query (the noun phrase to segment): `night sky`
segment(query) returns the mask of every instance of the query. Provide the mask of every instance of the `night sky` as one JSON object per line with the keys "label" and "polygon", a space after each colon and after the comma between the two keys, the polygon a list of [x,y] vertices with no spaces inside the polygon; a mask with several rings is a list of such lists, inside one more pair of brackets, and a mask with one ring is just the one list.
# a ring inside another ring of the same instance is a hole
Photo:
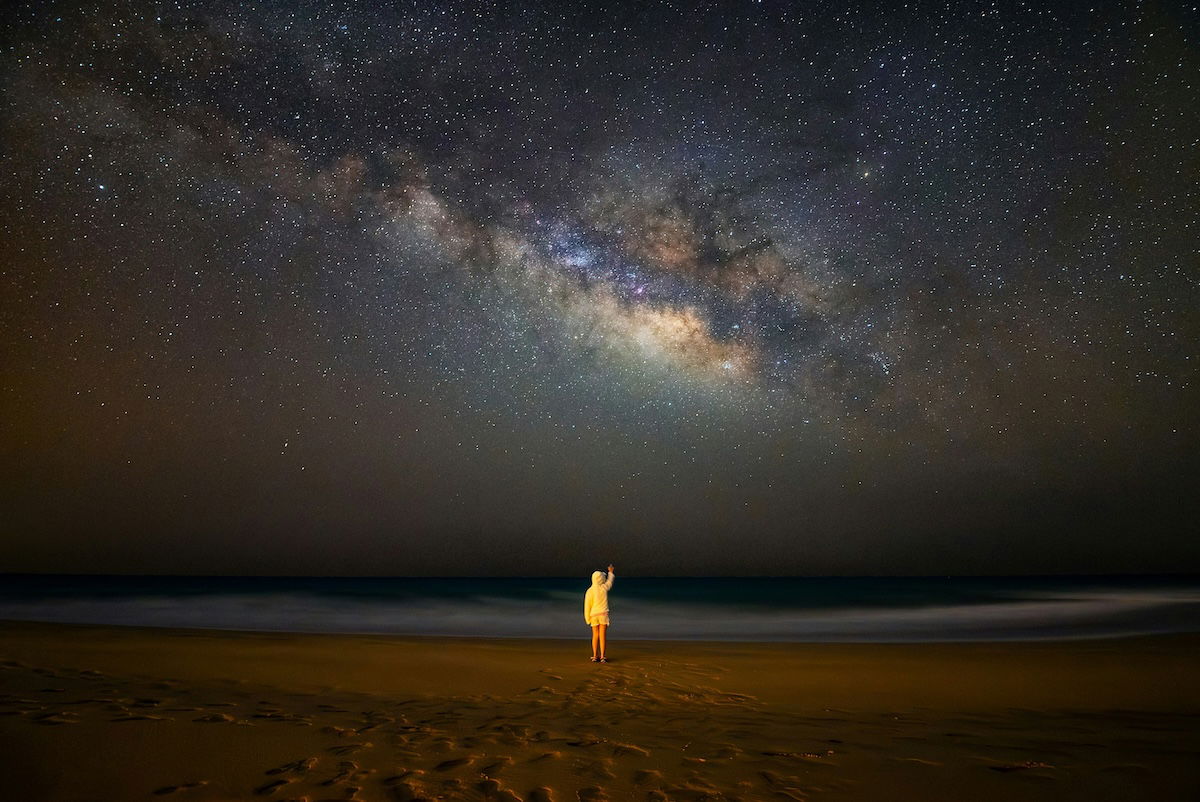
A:
{"label": "night sky", "polygon": [[1200,570],[1198,481],[1200,325],[1200,12],[1194,4],[1138,2],[513,4],[426,2],[28,3],[0,23],[0,571],[387,575],[582,574],[613,562],[621,574],[961,574]]}

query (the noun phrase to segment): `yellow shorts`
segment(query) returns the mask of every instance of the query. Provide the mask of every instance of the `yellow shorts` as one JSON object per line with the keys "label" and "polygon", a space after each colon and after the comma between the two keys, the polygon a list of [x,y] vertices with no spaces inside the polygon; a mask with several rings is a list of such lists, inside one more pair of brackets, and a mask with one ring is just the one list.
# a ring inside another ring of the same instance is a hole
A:
{"label": "yellow shorts", "polygon": [[607,613],[592,615],[588,620],[589,626],[610,625],[609,614]]}

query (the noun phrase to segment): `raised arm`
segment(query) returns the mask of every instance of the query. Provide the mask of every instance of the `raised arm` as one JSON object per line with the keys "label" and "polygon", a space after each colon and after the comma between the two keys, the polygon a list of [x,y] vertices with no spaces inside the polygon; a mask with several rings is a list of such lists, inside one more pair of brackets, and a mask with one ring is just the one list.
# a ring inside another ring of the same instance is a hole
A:
{"label": "raised arm", "polygon": [[607,580],[604,584],[605,589],[611,589],[615,577],[614,568],[611,564],[608,567],[608,576]]}

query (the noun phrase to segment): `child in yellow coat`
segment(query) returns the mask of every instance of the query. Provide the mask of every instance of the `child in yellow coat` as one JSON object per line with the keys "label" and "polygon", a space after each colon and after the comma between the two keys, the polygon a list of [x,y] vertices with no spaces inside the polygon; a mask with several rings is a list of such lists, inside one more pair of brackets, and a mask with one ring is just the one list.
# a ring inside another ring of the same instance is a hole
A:
{"label": "child in yellow coat", "polygon": [[584,619],[592,627],[592,662],[608,662],[605,655],[606,643],[606,631],[610,623],[607,591],[612,587],[614,579],[614,567],[611,563],[608,567],[608,576],[606,582],[603,571],[595,571],[592,575],[592,584],[585,594],[584,605]]}

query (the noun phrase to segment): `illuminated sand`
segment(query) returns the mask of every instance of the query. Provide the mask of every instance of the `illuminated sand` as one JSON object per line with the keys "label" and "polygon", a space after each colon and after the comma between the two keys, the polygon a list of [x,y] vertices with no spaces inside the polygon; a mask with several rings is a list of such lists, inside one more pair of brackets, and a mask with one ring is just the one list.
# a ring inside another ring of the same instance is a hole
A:
{"label": "illuminated sand", "polygon": [[1200,787],[1200,638],[1190,636],[1058,643],[938,645],[813,645],[611,642],[611,664],[591,664],[587,642],[285,635],[0,623],[0,798],[25,800],[444,799],[556,800],[597,799],[861,799],[868,800],[1187,799]]}

